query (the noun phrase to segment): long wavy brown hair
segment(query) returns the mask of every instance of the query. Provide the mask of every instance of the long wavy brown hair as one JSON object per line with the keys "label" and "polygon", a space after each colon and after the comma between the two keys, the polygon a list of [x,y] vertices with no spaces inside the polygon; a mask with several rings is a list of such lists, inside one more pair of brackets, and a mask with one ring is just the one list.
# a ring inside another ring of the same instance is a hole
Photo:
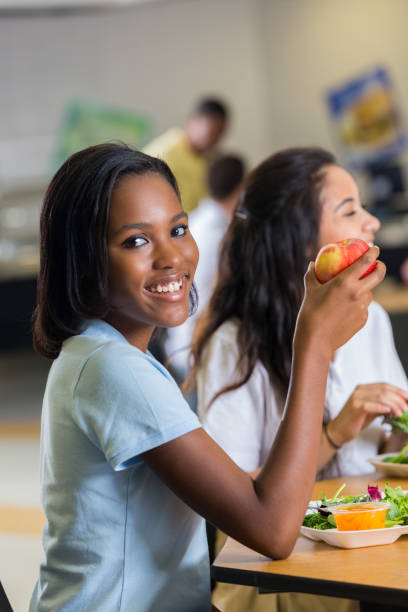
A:
{"label": "long wavy brown hair", "polygon": [[235,319],[239,320],[238,341],[241,356],[237,365],[240,377],[237,382],[228,384],[213,397],[211,403],[222,394],[240,387],[248,381],[258,360],[262,363],[269,375],[272,384],[286,395],[291,371],[292,345],[297,315],[304,295],[303,279],[309,261],[317,254],[320,214],[319,195],[327,166],[336,164],[335,156],[321,148],[292,148],[274,154],[257,166],[247,178],[244,193],[229,227],[220,252],[218,279],[206,313],[197,326],[192,346],[193,368],[185,386],[186,390],[195,385],[198,371],[202,364],[205,350],[214,332],[227,320]]}

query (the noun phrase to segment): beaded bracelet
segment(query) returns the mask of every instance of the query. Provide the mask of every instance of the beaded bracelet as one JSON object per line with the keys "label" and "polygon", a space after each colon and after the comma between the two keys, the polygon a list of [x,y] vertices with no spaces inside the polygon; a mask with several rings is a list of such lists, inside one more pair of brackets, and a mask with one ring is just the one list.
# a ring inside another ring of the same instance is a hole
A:
{"label": "beaded bracelet", "polygon": [[322,427],[325,435],[330,445],[336,450],[340,449],[341,447],[341,445],[337,445],[331,438],[328,433],[327,428],[327,424],[325,423],[324,422]]}

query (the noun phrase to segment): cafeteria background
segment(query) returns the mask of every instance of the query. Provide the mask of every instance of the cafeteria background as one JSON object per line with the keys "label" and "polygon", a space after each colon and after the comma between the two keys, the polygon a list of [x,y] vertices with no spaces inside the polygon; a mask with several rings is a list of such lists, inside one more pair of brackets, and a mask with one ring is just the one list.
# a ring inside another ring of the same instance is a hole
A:
{"label": "cafeteria background", "polygon": [[[380,65],[391,74],[403,126],[408,120],[408,74],[406,58],[406,29],[408,21],[408,2],[400,0],[267,0],[0,0],[0,304],[0,579],[15,612],[25,611],[37,576],[41,553],[41,531],[44,519],[39,500],[39,437],[41,402],[49,364],[32,351],[28,320],[35,302],[35,280],[38,267],[38,216],[44,190],[60,156],[67,123],[67,109],[88,107],[114,109],[109,116],[140,116],[141,146],[170,127],[182,126],[197,99],[210,94],[225,100],[233,114],[221,148],[243,153],[250,167],[275,150],[294,145],[319,145],[334,151],[342,163],[347,163],[329,114],[326,97],[329,90]],[[372,174],[362,171],[356,174],[366,202],[375,208],[384,225],[377,238],[385,256],[390,257],[390,277],[376,296],[390,312],[403,365],[408,369],[408,289],[399,282],[398,266],[408,248],[408,200],[405,187],[408,182],[408,148],[399,151],[396,181],[393,167],[379,179],[393,181],[393,188],[378,198]]]}

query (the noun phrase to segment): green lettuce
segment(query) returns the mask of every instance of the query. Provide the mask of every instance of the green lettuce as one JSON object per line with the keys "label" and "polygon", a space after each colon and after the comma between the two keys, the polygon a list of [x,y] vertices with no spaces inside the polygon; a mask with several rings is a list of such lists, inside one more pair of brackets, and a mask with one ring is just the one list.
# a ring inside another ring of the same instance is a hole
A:
{"label": "green lettuce", "polygon": [[317,511],[309,514],[306,514],[303,521],[303,526],[323,530],[336,528],[335,520],[333,514],[324,515]]}
{"label": "green lettuce", "polygon": [[383,422],[391,425],[394,430],[399,430],[405,432],[403,433],[408,433],[408,410],[401,415],[402,416],[397,417],[385,416]]}
{"label": "green lettuce", "polygon": [[364,494],[356,496],[351,495],[339,497],[339,495],[346,485],[344,483],[336,492],[332,498],[327,498],[324,492],[322,492],[322,496],[320,500],[318,500],[320,504],[314,511],[305,515],[303,525],[304,526],[322,530],[337,528],[334,517],[327,506],[331,505],[358,502],[369,501],[371,497],[367,494]]}
{"label": "green lettuce", "polygon": [[[303,522],[303,526],[324,530],[328,529],[332,529],[336,527],[335,521],[333,516],[330,512],[328,505],[368,501],[371,499],[370,494],[363,494],[356,496],[347,496],[339,497],[339,494],[345,486],[344,483],[332,498],[328,499],[324,493],[319,501],[320,505],[312,512],[305,515]],[[391,505],[386,516],[385,527],[391,527],[395,525],[408,525],[408,492],[404,492],[401,486],[398,486],[393,489],[387,482],[385,486],[384,496],[381,501],[390,503]],[[368,491],[377,489],[375,492],[377,497],[378,487],[369,487]],[[408,449],[408,446],[403,448]]]}
{"label": "green lettuce", "polygon": [[402,449],[400,453],[396,455],[384,458],[383,460],[384,462],[395,463],[408,463],[408,445],[405,445]]}
{"label": "green lettuce", "polygon": [[388,483],[386,483],[384,501],[391,503],[391,508],[388,510],[386,520],[385,526],[389,527],[397,524],[406,525],[408,524],[408,493],[404,492],[401,486],[398,486],[393,489]]}

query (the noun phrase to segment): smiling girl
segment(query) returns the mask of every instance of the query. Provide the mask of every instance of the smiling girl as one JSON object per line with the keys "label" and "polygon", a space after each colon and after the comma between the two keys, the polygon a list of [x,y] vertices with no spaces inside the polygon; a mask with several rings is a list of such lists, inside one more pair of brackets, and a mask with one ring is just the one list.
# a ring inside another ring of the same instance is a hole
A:
{"label": "smiling girl", "polygon": [[[86,149],[68,159],[54,177],[46,194],[41,219],[41,261],[34,335],[37,351],[54,360],[47,383],[42,413],[41,465],[42,499],[47,519],[43,537],[45,555],[31,602],[30,611],[207,612],[210,608],[209,567],[204,517],[240,541],[263,554],[276,558],[286,557],[293,548],[314,481],[327,372],[333,352],[365,324],[372,288],[381,281],[386,271],[381,261],[374,272],[362,280],[357,280],[379,253],[375,246],[336,279],[322,286],[316,281],[312,264],[305,277],[306,294],[300,311],[293,343],[293,365],[285,416],[263,470],[255,480],[237,466],[205,432],[168,372],[146,349],[154,329],[183,323],[195,302],[193,279],[198,256],[173,176],[164,162],[121,145],[107,144]],[[282,515],[279,499],[284,495],[287,511]]]}
{"label": "smiling girl", "polygon": [[[205,327],[196,341],[195,356],[199,410],[207,430],[241,467],[249,471],[256,470],[262,464],[276,433],[280,420],[291,373],[292,341],[297,315],[303,296],[303,276],[310,260],[314,259],[322,245],[356,237],[372,244],[381,223],[362,206],[357,186],[351,175],[337,164],[333,154],[317,148],[297,148],[282,151],[265,160],[249,177],[242,203],[230,228],[221,258],[219,280],[213,296]],[[378,453],[398,450],[404,443],[403,434],[389,434],[378,417],[387,414],[398,416],[408,408],[408,382],[396,352],[389,317],[379,305],[374,302],[370,305],[368,321],[362,330],[337,352],[329,368],[323,427],[319,447],[319,478],[355,475],[375,470],[367,460]]]}

